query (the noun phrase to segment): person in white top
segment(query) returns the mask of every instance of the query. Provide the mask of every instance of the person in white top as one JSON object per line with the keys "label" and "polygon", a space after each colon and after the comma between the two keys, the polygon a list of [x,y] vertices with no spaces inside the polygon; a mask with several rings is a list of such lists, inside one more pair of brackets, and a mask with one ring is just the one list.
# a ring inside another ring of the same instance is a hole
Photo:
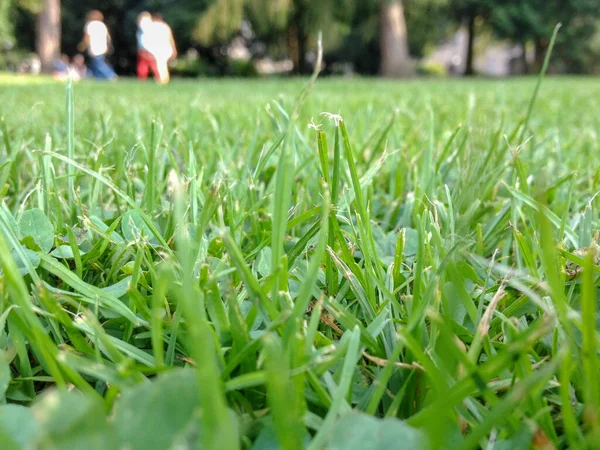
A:
{"label": "person in white top", "polygon": [[81,51],[87,50],[90,62],[89,69],[93,76],[100,79],[107,79],[111,80],[116,79],[116,75],[113,69],[107,63],[105,57],[109,50],[110,39],[110,35],[106,26],[103,21],[103,15],[100,11],[94,10],[88,13],[87,20],[84,30],[84,38],[79,47]]}
{"label": "person in white top", "polygon": [[171,28],[163,19],[162,15],[158,14],[152,14],[153,24],[151,32],[152,39],[148,49],[155,59],[158,73],[158,81],[163,84],[169,83],[170,77],[168,63],[171,58],[176,58],[177,52]]}

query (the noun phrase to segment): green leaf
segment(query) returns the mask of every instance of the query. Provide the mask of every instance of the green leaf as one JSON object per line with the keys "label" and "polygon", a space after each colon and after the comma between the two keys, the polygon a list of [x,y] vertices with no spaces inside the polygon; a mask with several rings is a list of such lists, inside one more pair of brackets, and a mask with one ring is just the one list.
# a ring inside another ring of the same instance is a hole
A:
{"label": "green leaf", "polygon": [[[96,229],[102,233],[106,233],[112,228],[107,225],[101,219],[96,216],[90,216],[89,219],[91,223]],[[112,231],[109,236],[113,241],[119,244],[124,242],[123,238],[116,232]]]}
{"label": "green leaf", "polygon": [[404,253],[405,256],[412,256],[416,255],[418,246],[419,235],[417,230],[413,228],[406,228],[405,230],[406,236],[405,240]]}
{"label": "green leaf", "polygon": [[256,267],[258,272],[263,276],[265,276],[271,273],[271,247],[266,247],[261,250],[256,260]]}
{"label": "green leaf", "polygon": [[[9,404],[0,406],[0,439],[2,439],[3,448],[17,448],[21,449],[28,448],[33,448],[33,444],[39,435],[41,430],[39,425],[35,420],[31,409],[20,405],[12,404]],[[9,444],[4,440],[9,439]]]}
{"label": "green leaf", "polygon": [[[277,436],[272,426],[265,426],[261,431],[253,445],[251,450],[279,450],[282,448],[277,439]],[[309,441],[309,437],[307,434],[304,447],[306,447]]]}
{"label": "green leaf", "polygon": [[120,298],[124,296],[127,292],[131,284],[132,278],[131,276],[127,276],[127,277],[123,279],[112,285],[100,289],[106,293],[116,298]]}
{"label": "green leaf", "polygon": [[[51,255],[57,257],[55,258],[69,259],[73,259],[74,257],[73,248],[69,245],[60,245],[60,246],[54,249],[51,253]],[[83,255],[87,252],[80,250],[80,255]]]}
{"label": "green leaf", "polygon": [[4,211],[5,213],[4,217],[8,225],[14,234],[15,237],[20,240],[21,238],[20,229],[19,231],[19,226],[11,213],[6,209]]}
{"label": "green leaf", "polygon": [[150,239],[153,235],[151,230],[137,211],[131,210],[124,214],[121,223],[121,227],[123,235],[127,241],[132,242],[139,241],[142,237]]}
{"label": "green leaf", "polygon": [[379,258],[384,265],[389,266],[394,261],[397,239],[397,233],[385,233],[381,227],[377,225],[373,225],[373,235],[376,251]]}
{"label": "green leaf", "polygon": [[46,270],[62,280],[66,284],[70,286],[77,292],[83,295],[82,300],[94,304],[99,303],[99,306],[106,308],[113,311],[117,312],[135,324],[139,324],[139,318],[122,302],[117,298],[105,292],[101,289],[85,282],[79,278],[52,257],[45,255],[41,255],[41,266]]}
{"label": "green leaf", "polygon": [[[180,448],[195,448],[192,444],[198,437],[197,432],[198,416],[198,388],[194,371],[186,369],[177,369],[160,376],[154,382],[145,384],[136,389],[126,392],[117,405],[115,413],[114,425],[122,448],[134,450]],[[212,414],[209,410],[205,414]]]}
{"label": "green leaf", "polygon": [[350,413],[343,416],[334,427],[331,437],[327,446],[327,450],[385,450],[400,447],[405,450],[428,449],[427,438],[423,432],[408,425],[404,422],[396,419],[379,419],[360,413]]}
{"label": "green leaf", "polygon": [[5,399],[7,389],[12,377],[11,378],[11,373],[9,363],[4,352],[0,352],[0,403],[6,403],[6,397]]}
{"label": "green leaf", "polygon": [[22,214],[19,223],[20,234],[24,238],[31,237],[42,252],[47,253],[51,250],[54,242],[54,229],[50,221],[40,209],[35,208],[26,211]]}
{"label": "green leaf", "polygon": [[75,391],[54,391],[46,393],[42,401],[33,406],[33,414],[42,429],[42,435],[39,448],[50,448],[54,450],[101,450],[111,448],[117,448],[114,435],[106,420],[104,404],[98,396],[87,396]]}
{"label": "green leaf", "polygon": [[260,433],[253,446],[252,445],[252,450],[280,450],[281,447],[277,439],[277,436],[275,432],[272,427],[264,427]]}
{"label": "green leaf", "polygon": [[527,424],[523,424],[514,434],[510,439],[502,440],[497,441],[494,446],[494,450],[510,450],[520,448],[530,448],[533,437],[533,432]]}
{"label": "green leaf", "polygon": [[120,268],[121,271],[127,275],[132,275],[134,271],[135,263],[135,261],[129,261]]}
{"label": "green leaf", "polygon": [[[15,261],[20,274],[23,276],[28,273],[28,269],[25,261],[22,260],[20,255],[13,249],[11,253]],[[35,269],[39,266],[40,262],[40,256],[35,252],[31,250],[26,248],[22,248],[23,251],[30,263],[33,268]]]}

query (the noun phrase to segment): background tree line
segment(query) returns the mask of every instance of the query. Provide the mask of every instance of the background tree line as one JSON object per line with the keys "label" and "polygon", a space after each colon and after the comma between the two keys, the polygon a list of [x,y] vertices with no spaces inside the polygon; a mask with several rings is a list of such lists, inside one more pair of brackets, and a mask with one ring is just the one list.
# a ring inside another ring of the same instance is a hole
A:
{"label": "background tree line", "polygon": [[112,62],[120,73],[132,73],[135,59],[136,16],[144,10],[161,12],[172,27],[180,50],[194,48],[215,74],[227,74],[227,58],[222,49],[235,38],[243,39],[253,58],[269,56],[275,59],[289,57],[297,74],[309,72],[317,31],[323,30],[327,63],[349,62],[358,73],[403,76],[413,73],[415,60],[461,27],[466,29],[469,37],[465,58],[465,75],[473,75],[474,45],[479,34],[511,41],[525,48],[533,48],[535,57],[532,65],[523,59],[523,64],[531,71],[537,70],[545,54],[552,28],[559,22],[563,23],[553,60],[554,70],[582,73],[595,71],[599,54],[598,35],[600,0],[404,0],[84,0],[1,0],[0,5],[0,42],[5,50],[37,51],[46,69],[61,52],[73,55],[80,40],[86,13],[91,9],[100,9],[104,14],[113,39],[114,52]]}

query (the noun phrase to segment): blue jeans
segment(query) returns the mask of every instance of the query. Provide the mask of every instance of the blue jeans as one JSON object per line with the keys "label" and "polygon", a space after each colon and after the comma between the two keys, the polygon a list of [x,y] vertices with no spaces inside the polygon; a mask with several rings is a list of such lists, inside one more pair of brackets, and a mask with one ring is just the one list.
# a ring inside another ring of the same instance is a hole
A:
{"label": "blue jeans", "polygon": [[90,61],[89,68],[91,73],[95,78],[102,79],[106,79],[110,80],[116,77],[114,70],[106,63],[104,55],[99,55],[97,56],[90,56]]}

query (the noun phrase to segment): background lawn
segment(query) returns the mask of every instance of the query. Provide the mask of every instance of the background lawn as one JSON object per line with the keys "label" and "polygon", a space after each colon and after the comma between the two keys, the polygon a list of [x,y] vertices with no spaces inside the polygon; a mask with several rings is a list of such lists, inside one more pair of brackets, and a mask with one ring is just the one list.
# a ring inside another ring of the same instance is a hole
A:
{"label": "background lawn", "polygon": [[166,87],[129,81],[75,84],[72,94],[59,82],[0,76],[0,186],[3,203],[0,212],[0,402],[0,436],[9,448],[188,448],[200,443],[206,448],[392,448],[402,442],[403,448],[590,448],[600,446],[599,344],[597,303],[600,154],[598,145],[600,81],[592,78],[548,78],[543,84],[529,120],[527,114],[536,79],[403,81],[323,79],[317,82],[296,118],[305,79],[240,81],[226,80],[176,81]]}

